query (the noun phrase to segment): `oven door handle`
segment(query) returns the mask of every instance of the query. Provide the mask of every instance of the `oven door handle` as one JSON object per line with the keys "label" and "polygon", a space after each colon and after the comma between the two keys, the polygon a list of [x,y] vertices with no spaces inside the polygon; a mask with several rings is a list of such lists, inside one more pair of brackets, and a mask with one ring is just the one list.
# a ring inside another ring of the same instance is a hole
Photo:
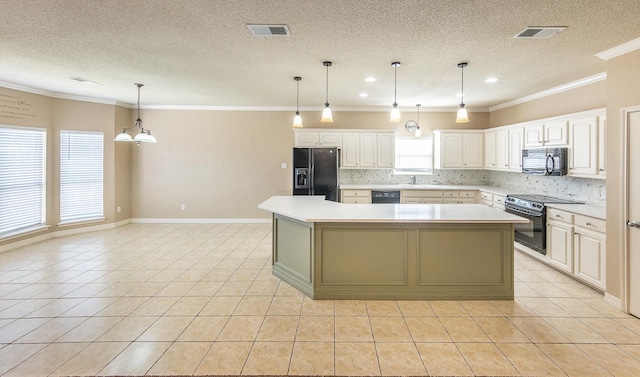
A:
{"label": "oven door handle", "polygon": [[528,216],[537,217],[543,217],[545,213],[534,211],[529,211],[517,208],[514,207],[507,204],[505,207],[507,211],[517,215],[519,214]]}

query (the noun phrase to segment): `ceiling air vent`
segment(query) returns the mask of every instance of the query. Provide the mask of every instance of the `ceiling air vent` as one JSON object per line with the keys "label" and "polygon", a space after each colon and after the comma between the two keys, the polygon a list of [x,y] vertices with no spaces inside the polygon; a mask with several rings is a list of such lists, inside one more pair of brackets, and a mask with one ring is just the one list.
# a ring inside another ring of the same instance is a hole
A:
{"label": "ceiling air vent", "polygon": [[246,26],[251,32],[253,36],[290,36],[289,30],[287,25],[252,25],[250,24]]}
{"label": "ceiling air vent", "polygon": [[553,36],[566,29],[568,27],[527,27],[527,28],[515,36],[513,38],[536,39],[547,39]]}

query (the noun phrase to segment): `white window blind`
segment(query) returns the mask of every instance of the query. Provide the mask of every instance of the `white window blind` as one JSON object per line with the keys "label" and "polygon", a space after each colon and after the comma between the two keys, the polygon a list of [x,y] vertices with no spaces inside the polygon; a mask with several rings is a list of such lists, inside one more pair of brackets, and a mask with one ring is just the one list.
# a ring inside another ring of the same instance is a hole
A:
{"label": "white window blind", "polygon": [[397,137],[395,147],[395,169],[394,173],[399,174],[432,174],[433,170],[433,145],[432,138],[417,138],[413,137],[407,138]]}
{"label": "white window blind", "polygon": [[10,235],[17,234],[45,225],[46,203],[46,130],[37,128],[25,128],[0,126],[0,238]]}
{"label": "white window blind", "polygon": [[69,131],[61,131],[60,136],[61,140],[60,145],[60,223],[80,221],[102,218],[104,213],[103,208],[103,142],[104,136],[102,132]]}

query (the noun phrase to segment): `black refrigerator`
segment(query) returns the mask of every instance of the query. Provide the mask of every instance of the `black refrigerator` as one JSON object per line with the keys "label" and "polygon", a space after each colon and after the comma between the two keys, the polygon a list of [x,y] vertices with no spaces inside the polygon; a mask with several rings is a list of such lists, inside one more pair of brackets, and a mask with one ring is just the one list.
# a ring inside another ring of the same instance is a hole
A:
{"label": "black refrigerator", "polygon": [[339,201],[339,148],[293,148],[293,195],[324,195],[326,200]]}

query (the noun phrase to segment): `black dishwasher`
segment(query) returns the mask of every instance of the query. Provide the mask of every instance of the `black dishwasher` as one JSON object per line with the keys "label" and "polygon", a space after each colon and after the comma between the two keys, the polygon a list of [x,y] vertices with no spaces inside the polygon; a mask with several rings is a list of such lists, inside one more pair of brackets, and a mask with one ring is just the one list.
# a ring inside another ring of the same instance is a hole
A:
{"label": "black dishwasher", "polygon": [[372,190],[371,195],[371,204],[390,203],[400,203],[400,190],[385,191],[377,190]]}

